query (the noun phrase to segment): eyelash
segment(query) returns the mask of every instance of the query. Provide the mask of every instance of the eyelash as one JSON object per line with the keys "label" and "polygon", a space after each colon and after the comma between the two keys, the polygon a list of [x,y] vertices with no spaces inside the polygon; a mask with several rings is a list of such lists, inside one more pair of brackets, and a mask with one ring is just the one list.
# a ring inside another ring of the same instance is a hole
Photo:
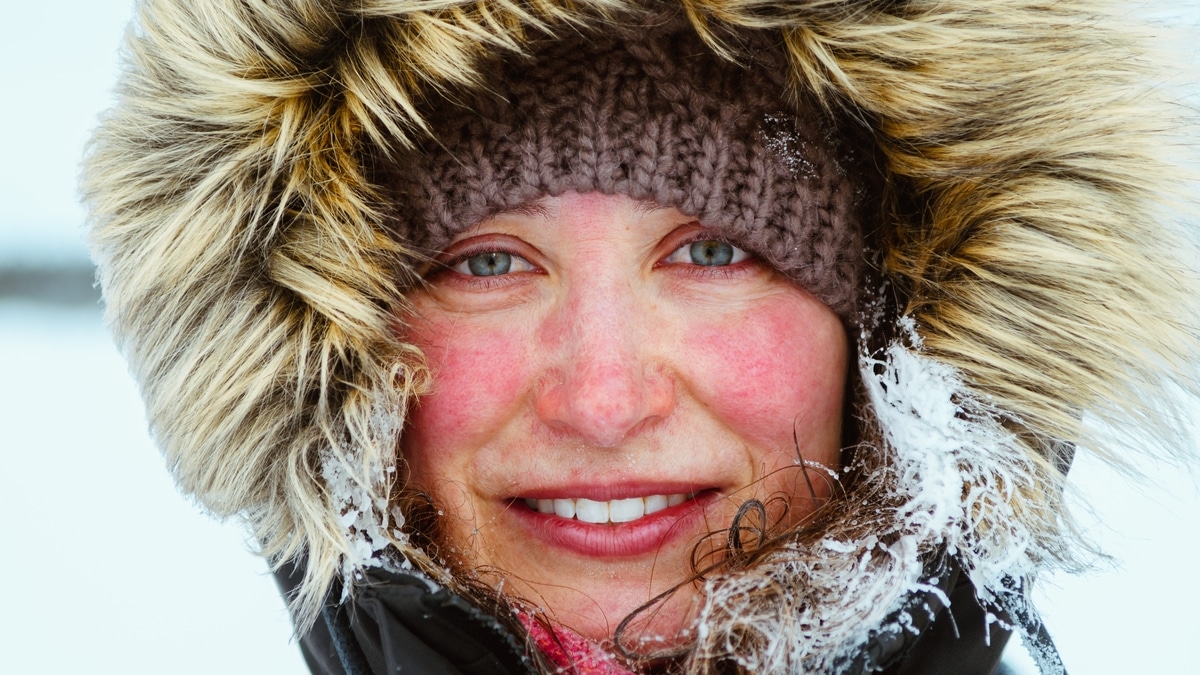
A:
{"label": "eyelash", "polygon": [[677,273],[689,275],[695,277],[706,279],[732,279],[741,277],[748,271],[745,262],[724,266],[678,265]]}

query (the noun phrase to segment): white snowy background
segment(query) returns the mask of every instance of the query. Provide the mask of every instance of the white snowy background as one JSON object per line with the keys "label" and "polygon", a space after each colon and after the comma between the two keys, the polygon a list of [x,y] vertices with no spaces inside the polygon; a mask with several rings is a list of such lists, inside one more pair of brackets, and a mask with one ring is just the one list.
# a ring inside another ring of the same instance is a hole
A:
{"label": "white snowy background", "polygon": [[[92,303],[46,304],[0,297],[0,577],[7,588],[0,614],[3,673],[242,673],[302,675],[305,671],[282,603],[262,561],[251,555],[243,533],[235,524],[218,524],[178,494],[149,438],[135,386],[102,327],[100,309]],[[0,36],[0,267],[86,265],[75,179],[84,142],[99,113],[110,104],[120,37],[133,7],[131,0],[67,0],[50,3],[6,3]],[[1141,488],[1082,456],[1070,475],[1076,490],[1096,506],[1088,530],[1116,559],[1085,576],[1041,579],[1038,595],[1043,615],[1071,673],[1200,673],[1194,645],[1200,632],[1200,582],[1194,572],[1200,553],[1200,494],[1195,477],[1177,467],[1151,466]],[[1157,0],[1152,9],[1193,38],[1200,38],[1200,0]],[[1032,666],[1018,649],[1006,658],[1018,673],[1033,673]]]}

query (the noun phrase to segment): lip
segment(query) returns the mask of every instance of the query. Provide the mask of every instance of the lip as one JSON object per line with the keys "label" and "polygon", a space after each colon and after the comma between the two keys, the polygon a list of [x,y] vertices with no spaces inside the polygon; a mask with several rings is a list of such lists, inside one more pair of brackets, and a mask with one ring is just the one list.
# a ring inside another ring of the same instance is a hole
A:
{"label": "lip", "polygon": [[[665,546],[680,538],[700,532],[706,509],[721,497],[717,489],[707,489],[697,492],[693,499],[628,523],[593,524],[540,513],[527,507],[521,499],[513,500],[505,512],[534,538],[553,548],[592,558],[628,558],[657,552]],[[646,490],[645,485],[635,487],[603,486],[592,490],[558,489],[523,494],[522,497],[547,499],[577,497],[603,501],[664,493]],[[674,484],[666,487],[678,491],[691,491]]]}

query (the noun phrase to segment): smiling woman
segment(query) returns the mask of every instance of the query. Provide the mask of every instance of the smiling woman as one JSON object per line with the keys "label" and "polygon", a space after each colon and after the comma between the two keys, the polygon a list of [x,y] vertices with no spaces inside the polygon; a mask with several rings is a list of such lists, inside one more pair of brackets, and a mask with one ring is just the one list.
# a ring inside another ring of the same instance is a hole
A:
{"label": "smiling woman", "polygon": [[244,516],[291,602],[307,663],[315,673],[994,673],[1010,633],[1019,632],[1045,674],[1062,671],[1056,650],[1029,599],[1035,575],[1078,566],[1083,549],[1062,502],[1063,481],[1077,449],[1130,461],[1122,432],[1149,434],[1167,451],[1184,452],[1177,393],[1200,389],[1200,289],[1181,261],[1189,249],[1165,214],[1174,168],[1159,160],[1172,107],[1145,83],[1149,61],[1136,35],[1099,0],[772,2],[489,2],[149,0],[140,4],[118,106],[97,132],[85,174],[108,316],[141,384],[153,430],[182,488],[218,514]]}

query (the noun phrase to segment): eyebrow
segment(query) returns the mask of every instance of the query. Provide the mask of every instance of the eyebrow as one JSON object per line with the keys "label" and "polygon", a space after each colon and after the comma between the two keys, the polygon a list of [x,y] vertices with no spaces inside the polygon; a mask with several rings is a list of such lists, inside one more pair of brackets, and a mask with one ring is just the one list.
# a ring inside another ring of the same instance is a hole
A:
{"label": "eyebrow", "polygon": [[649,199],[637,199],[635,201],[634,212],[640,215],[648,215],[656,211],[670,208]]}
{"label": "eyebrow", "polygon": [[504,210],[499,213],[505,213],[522,215],[534,218],[547,218],[550,216],[548,209],[537,201],[529,201]]}

